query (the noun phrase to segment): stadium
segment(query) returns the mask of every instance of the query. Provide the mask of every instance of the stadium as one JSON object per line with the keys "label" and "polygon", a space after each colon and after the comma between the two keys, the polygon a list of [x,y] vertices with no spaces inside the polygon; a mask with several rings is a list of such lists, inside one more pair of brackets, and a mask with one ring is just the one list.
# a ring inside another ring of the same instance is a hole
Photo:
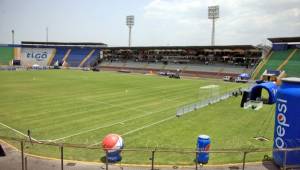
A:
{"label": "stadium", "polygon": [[[111,46],[105,43],[81,42],[22,41],[18,44],[14,43],[0,44],[0,162],[5,170],[13,162],[16,169],[26,169],[30,166],[34,169],[43,169],[49,165],[44,160],[58,161],[50,169],[70,169],[74,168],[87,169],[78,164],[93,163],[103,169],[165,169],[199,169],[203,168],[214,169],[222,168],[233,169],[288,169],[300,168],[299,117],[299,109],[298,105],[300,97],[299,84],[300,70],[300,37],[294,37],[272,37],[267,39],[272,46],[258,46],[241,44],[233,45],[183,46],[129,46]],[[10,156],[13,149],[17,158]]]}

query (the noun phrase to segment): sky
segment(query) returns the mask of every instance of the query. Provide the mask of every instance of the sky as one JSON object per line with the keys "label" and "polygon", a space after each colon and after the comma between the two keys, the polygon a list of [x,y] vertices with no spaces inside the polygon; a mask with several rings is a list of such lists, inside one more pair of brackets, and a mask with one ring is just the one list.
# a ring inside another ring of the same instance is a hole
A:
{"label": "sky", "polygon": [[62,42],[102,42],[112,46],[128,46],[128,28],[126,25],[126,15],[135,15],[135,24],[132,30],[132,46],[177,46],[200,45],[210,45],[211,39],[212,21],[208,19],[208,6],[215,5],[220,5],[220,17],[216,22],[216,45],[228,45],[249,44],[253,45],[269,43],[266,38],[273,37],[300,36],[300,0],[0,0],[0,43],[12,43],[12,29],[15,33],[15,42],[19,43],[22,41],[46,41],[46,29],[48,26],[48,40]]}

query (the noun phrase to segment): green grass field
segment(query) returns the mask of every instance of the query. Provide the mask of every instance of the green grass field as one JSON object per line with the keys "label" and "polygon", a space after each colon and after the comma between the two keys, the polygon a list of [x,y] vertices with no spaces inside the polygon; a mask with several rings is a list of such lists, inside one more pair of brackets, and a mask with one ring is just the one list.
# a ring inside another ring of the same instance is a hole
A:
{"label": "green grass field", "polygon": [[[227,83],[220,80],[206,79],[171,79],[163,77],[144,75],[107,72],[89,72],[69,70],[53,70],[49,71],[24,71],[14,72],[0,71],[0,136],[23,137],[3,125],[8,126],[26,134],[30,128],[32,137],[38,140],[51,140],[58,143],[72,143],[99,146],[104,136],[109,133],[116,133],[122,135],[125,141],[125,148],[195,148],[197,136],[202,133],[210,136],[212,141],[211,149],[232,149],[263,148],[272,146],[274,106],[264,106],[260,111],[246,110],[239,107],[241,97],[235,97],[187,114],[176,119],[176,108],[207,98],[213,93],[221,93],[244,86],[245,84]],[[99,161],[103,154],[102,150],[73,149],[65,148],[65,158],[70,159],[94,161]],[[157,153],[156,163],[165,164],[193,164],[194,155],[169,153]],[[57,147],[27,144],[26,152],[39,155],[53,157],[60,157]],[[123,152],[123,163],[148,163],[151,152]],[[211,154],[210,163],[214,164],[223,163],[240,162],[242,158],[240,154]],[[251,154],[246,161],[260,161],[265,153],[260,154]],[[265,142],[259,142],[252,138],[258,135],[262,135],[272,140]],[[214,84],[220,87],[213,90],[200,88]],[[18,146],[16,142],[11,143]]]}

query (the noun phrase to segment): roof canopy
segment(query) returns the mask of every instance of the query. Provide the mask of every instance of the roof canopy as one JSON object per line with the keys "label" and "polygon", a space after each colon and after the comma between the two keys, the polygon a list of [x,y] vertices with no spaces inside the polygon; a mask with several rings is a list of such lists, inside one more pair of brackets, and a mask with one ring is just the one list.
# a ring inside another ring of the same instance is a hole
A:
{"label": "roof canopy", "polygon": [[277,38],[269,38],[267,39],[273,43],[291,43],[300,42],[300,37],[281,37]]}
{"label": "roof canopy", "polygon": [[223,46],[144,46],[126,47],[107,47],[103,49],[129,49],[133,50],[136,49],[141,50],[146,49],[144,50],[155,49],[160,49],[158,50],[167,49],[165,50],[174,49],[195,49],[200,50],[198,49],[214,50],[216,49],[221,50],[230,49],[228,50],[240,49],[244,50],[257,49],[255,46],[249,45],[227,45]]}
{"label": "roof canopy", "polygon": [[87,42],[45,42],[29,41],[21,41],[21,45],[42,45],[59,46],[93,46],[98,47],[96,46],[103,47],[108,45],[103,43]]}

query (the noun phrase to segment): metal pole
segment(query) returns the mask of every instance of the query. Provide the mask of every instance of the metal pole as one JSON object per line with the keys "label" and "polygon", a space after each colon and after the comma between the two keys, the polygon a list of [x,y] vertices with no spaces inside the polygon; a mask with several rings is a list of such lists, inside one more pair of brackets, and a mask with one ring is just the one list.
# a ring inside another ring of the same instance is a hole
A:
{"label": "metal pole", "polygon": [[155,150],[152,150],[151,163],[151,170],[154,170],[154,162]]}
{"label": "metal pole", "polygon": [[63,158],[64,160],[63,146],[63,145],[60,146],[60,150],[61,154],[60,152],[61,156],[61,170],[65,169],[64,168],[64,162]]}
{"label": "metal pole", "polygon": [[105,157],[106,163],[105,162],[106,165],[106,170],[108,170],[108,151],[106,149],[106,159]]}
{"label": "metal pole", "polygon": [[12,31],[12,43],[14,46],[14,33],[15,33],[13,29]]}
{"label": "metal pole", "polygon": [[128,44],[129,42],[128,46],[131,47],[131,30],[132,28],[130,24],[129,27],[129,40]]}
{"label": "metal pole", "polygon": [[198,164],[197,160],[198,152],[196,152],[195,163],[195,169],[198,170]]}
{"label": "metal pole", "polygon": [[48,44],[48,27],[46,27],[46,41]]}
{"label": "metal pole", "polygon": [[212,21],[212,34],[211,45],[214,46],[215,44],[215,18],[213,18]]}
{"label": "metal pole", "polygon": [[21,141],[21,160],[22,166],[22,170],[24,170],[24,143],[25,142]]}
{"label": "metal pole", "polygon": [[27,157],[25,157],[25,170],[29,169],[26,167],[28,166],[27,161]]}
{"label": "metal pole", "polygon": [[243,168],[241,169],[245,170],[245,166],[246,156],[247,152],[244,152],[243,155]]}

